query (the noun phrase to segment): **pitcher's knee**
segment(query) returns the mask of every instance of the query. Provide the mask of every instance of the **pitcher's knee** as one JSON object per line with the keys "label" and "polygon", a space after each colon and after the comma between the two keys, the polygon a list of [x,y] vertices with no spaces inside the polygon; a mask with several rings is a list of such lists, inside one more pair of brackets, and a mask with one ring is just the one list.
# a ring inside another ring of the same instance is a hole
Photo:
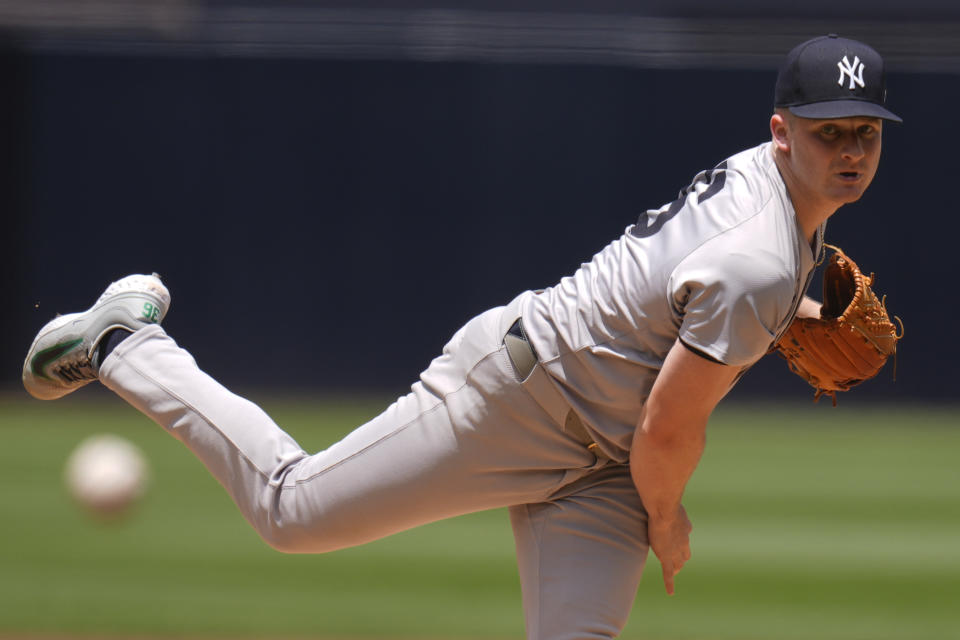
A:
{"label": "pitcher's knee", "polygon": [[292,492],[273,490],[266,496],[254,513],[248,514],[247,519],[265,543],[277,551],[293,554],[308,554],[324,553],[357,545],[372,538],[364,535],[365,528],[340,510],[301,502]]}
{"label": "pitcher's knee", "polygon": [[268,522],[252,523],[256,531],[264,542],[273,549],[282,553],[295,554],[311,554],[324,553],[348,547],[355,544],[338,535],[331,535],[325,527],[319,526],[304,527],[301,523],[292,523],[272,519]]}

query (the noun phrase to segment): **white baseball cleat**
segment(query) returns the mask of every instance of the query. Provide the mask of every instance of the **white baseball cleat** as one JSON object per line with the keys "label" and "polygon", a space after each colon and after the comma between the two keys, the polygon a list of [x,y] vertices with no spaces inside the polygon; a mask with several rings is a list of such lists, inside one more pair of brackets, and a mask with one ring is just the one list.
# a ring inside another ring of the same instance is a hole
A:
{"label": "white baseball cleat", "polygon": [[112,329],[123,328],[132,332],[150,324],[161,322],[170,306],[170,294],[157,275],[138,275],[125,277],[111,284],[88,311],[58,316],[45,325],[34,340],[24,362],[22,377],[24,386],[31,395],[42,400],[57,399],[97,379],[100,364],[97,360],[97,347],[100,340]]}

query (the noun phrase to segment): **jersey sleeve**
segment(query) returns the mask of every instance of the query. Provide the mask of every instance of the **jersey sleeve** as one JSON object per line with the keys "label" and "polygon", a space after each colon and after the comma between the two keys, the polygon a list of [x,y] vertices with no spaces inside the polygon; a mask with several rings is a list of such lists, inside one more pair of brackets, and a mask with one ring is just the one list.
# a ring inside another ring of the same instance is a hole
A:
{"label": "jersey sleeve", "polygon": [[686,344],[725,364],[739,366],[751,364],[767,352],[792,304],[795,285],[794,279],[778,268],[779,262],[774,254],[760,251],[743,252],[729,249],[718,243],[701,249],[678,265],[671,280],[672,305],[680,321],[679,338]]}

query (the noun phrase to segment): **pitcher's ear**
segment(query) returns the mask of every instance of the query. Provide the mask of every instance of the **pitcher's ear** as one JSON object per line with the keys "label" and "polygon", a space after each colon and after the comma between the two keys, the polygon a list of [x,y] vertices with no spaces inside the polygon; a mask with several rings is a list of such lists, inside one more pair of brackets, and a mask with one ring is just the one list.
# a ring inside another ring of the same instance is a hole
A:
{"label": "pitcher's ear", "polygon": [[790,129],[787,117],[780,112],[776,112],[771,116],[770,123],[770,129],[773,142],[781,152],[788,152],[790,148]]}

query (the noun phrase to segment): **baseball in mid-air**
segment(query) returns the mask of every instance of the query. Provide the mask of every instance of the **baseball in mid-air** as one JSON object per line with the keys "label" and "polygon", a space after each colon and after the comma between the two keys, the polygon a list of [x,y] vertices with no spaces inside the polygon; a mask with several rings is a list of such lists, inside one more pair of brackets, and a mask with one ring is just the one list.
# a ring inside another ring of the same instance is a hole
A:
{"label": "baseball in mid-air", "polygon": [[111,434],[99,434],[86,438],[73,450],[66,463],[65,478],[68,491],[84,508],[99,516],[120,516],[141,498],[147,487],[149,471],[147,460],[139,448],[127,439]]}

